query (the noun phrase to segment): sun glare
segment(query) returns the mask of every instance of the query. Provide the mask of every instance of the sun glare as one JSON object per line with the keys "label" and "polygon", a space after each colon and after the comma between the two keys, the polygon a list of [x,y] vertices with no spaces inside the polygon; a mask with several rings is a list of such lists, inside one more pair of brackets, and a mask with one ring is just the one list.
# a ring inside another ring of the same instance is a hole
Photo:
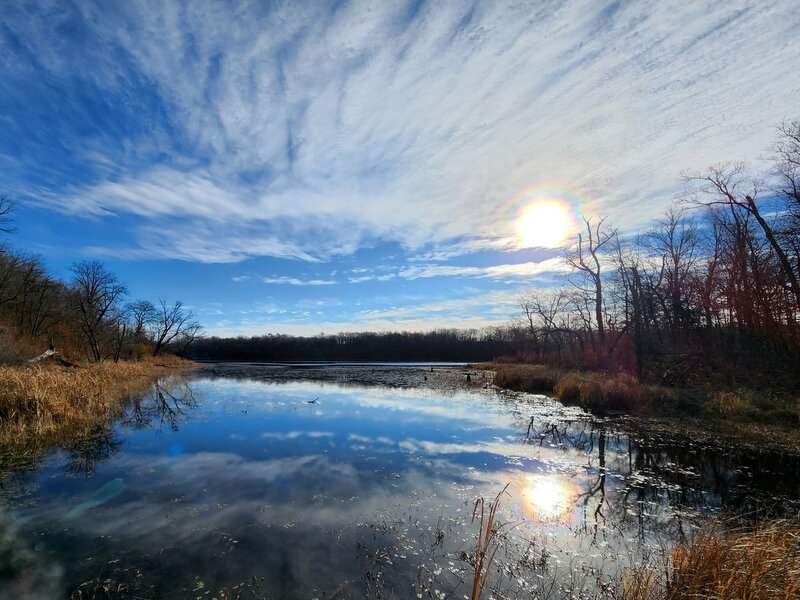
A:
{"label": "sun glare", "polygon": [[553,478],[540,476],[534,476],[523,487],[522,492],[526,509],[534,519],[541,521],[567,521],[572,508],[572,496],[570,486]]}
{"label": "sun glare", "polygon": [[562,243],[570,231],[571,221],[569,212],[562,202],[555,200],[538,200],[532,202],[522,209],[516,221],[516,229],[520,244],[524,247],[555,247]]}

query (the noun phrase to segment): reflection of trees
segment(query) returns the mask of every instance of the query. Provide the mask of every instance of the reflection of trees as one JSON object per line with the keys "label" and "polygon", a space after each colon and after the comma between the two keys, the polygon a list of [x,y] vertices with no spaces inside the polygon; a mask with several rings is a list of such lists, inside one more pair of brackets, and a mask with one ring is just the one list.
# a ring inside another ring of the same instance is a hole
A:
{"label": "reflection of trees", "polygon": [[93,476],[97,464],[104,462],[119,451],[122,446],[122,442],[110,426],[104,425],[98,427],[86,436],[69,442],[65,447],[69,455],[67,463],[67,471],[72,475],[81,475],[87,477]]}
{"label": "reflection of trees", "polygon": [[172,431],[178,431],[179,423],[187,418],[187,410],[194,409],[197,405],[193,392],[186,379],[181,377],[174,377],[155,381],[153,386],[148,394],[133,400],[129,411],[124,423],[139,429],[150,427],[155,425],[160,432],[166,423]]}
{"label": "reflection of trees", "polygon": [[10,448],[4,448],[0,465],[0,503],[14,503],[23,499],[36,487],[34,476],[41,463],[56,450],[61,449],[67,454],[65,469],[69,475],[90,477],[94,475],[97,465],[108,460],[122,448],[122,442],[113,428],[113,423],[104,423],[93,426],[90,430],[73,433],[71,438],[64,440],[41,440],[37,443]]}
{"label": "reflection of trees", "polygon": [[[33,483],[31,475],[37,471],[41,462],[59,448],[67,453],[66,470],[70,475],[92,476],[98,465],[108,460],[120,450],[123,443],[116,429],[116,421],[93,425],[91,429],[78,432],[72,431],[57,439],[38,439],[26,444],[0,447],[0,502],[12,502],[27,495]],[[188,411],[196,407],[194,395],[186,379],[179,375],[155,381],[147,394],[131,398],[121,423],[138,429],[156,426],[160,430],[166,423],[173,431],[177,431],[179,423],[188,417]]]}
{"label": "reflection of trees", "polygon": [[[581,501],[584,507],[584,510],[588,509],[590,502],[594,500],[592,540],[596,540],[599,524],[607,519],[603,513],[603,509],[609,503],[606,493],[606,431],[605,426],[601,424],[597,433],[597,450],[598,462],[597,473],[594,481],[589,480],[589,487],[586,491],[578,495],[577,501]],[[594,431],[589,438],[592,443],[591,446],[594,447]],[[591,447],[588,455],[591,457]]]}
{"label": "reflection of trees", "polygon": [[785,502],[786,498],[797,498],[800,491],[800,457],[789,454],[697,443],[679,432],[654,432],[631,422],[613,422],[621,430],[610,432],[611,421],[588,419],[547,421],[532,417],[519,423],[524,432],[523,444],[550,448],[564,453],[565,457],[575,453],[586,458],[586,466],[579,466],[570,457],[571,471],[581,490],[574,499],[575,505],[584,507],[584,520],[576,533],[588,534],[595,540],[600,530],[607,537],[606,529],[636,531],[640,541],[658,530],[673,535],[683,533],[688,518],[699,513],[722,510],[730,514],[747,515],[767,508],[773,512],[795,511],[797,507]]}

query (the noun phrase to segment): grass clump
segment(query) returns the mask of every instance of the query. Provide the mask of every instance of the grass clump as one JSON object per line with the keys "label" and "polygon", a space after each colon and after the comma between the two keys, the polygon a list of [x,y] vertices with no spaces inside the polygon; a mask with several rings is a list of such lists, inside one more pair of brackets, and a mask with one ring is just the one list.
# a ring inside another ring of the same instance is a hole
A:
{"label": "grass clump", "polygon": [[552,392],[561,375],[558,371],[544,365],[497,365],[493,381],[498,387],[532,393],[547,393]]}
{"label": "grass clump", "polygon": [[644,566],[627,573],[623,579],[620,600],[673,600],[699,598],[718,600],[737,598],[752,600],[794,599],[800,597],[800,522],[795,519],[763,525],[753,530],[727,530],[717,527],[699,532],[690,540],[675,546],[660,567]]}
{"label": "grass clump", "polygon": [[766,392],[758,392],[748,389],[736,389],[734,390],[719,390],[711,393],[705,407],[708,414],[720,416],[735,420],[753,420],[769,422],[797,423],[800,419],[800,399],[787,395],[779,395]]}
{"label": "grass clump", "polygon": [[607,373],[564,370],[544,365],[512,364],[480,364],[480,368],[494,370],[493,384],[501,388],[532,393],[551,393],[564,404],[577,405],[599,411],[643,413],[654,405],[667,405],[675,403],[677,396],[674,391],[658,386],[642,385],[633,375],[626,373]]}

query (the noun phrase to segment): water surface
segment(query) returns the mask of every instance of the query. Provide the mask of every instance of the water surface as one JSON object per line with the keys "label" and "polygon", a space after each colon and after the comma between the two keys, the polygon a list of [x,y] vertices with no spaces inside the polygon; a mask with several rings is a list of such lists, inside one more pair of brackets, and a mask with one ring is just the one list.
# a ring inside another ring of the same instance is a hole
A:
{"label": "water surface", "polygon": [[210,368],[184,379],[166,378],[130,406],[124,420],[67,450],[56,450],[32,465],[4,464],[0,591],[15,597],[134,598],[252,598],[413,597],[459,598],[468,593],[476,525],[470,521],[477,496],[491,498],[510,483],[500,507],[504,536],[491,585],[509,597],[603,595],[603,584],[633,561],[640,561],[719,512],[744,514],[765,508],[776,510],[794,506],[798,495],[798,457],[695,442],[680,435],[637,432],[635,422],[597,419],[540,395],[499,393],[473,370],[468,383],[465,369],[368,365],[284,367],[235,364]]}

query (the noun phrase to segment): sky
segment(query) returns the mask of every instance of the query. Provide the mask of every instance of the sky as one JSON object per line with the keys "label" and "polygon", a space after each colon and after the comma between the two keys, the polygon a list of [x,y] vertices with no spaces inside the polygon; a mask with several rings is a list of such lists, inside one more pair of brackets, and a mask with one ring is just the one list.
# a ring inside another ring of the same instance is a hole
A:
{"label": "sky", "polygon": [[[796,0],[730,1],[403,2],[314,2],[4,0],[0,9],[0,188],[16,205],[15,247],[41,256],[56,276],[68,278],[71,263],[99,259],[127,284],[132,298],[182,300],[212,335],[302,334],[481,326],[502,323],[515,313],[518,297],[531,288],[553,286],[564,274],[562,238],[571,239],[582,217],[603,215],[628,235],[646,228],[682,192],[681,173],[729,160],[762,161],[779,121],[800,117],[800,4]],[[557,220],[525,211],[544,202],[561,210]]]}

